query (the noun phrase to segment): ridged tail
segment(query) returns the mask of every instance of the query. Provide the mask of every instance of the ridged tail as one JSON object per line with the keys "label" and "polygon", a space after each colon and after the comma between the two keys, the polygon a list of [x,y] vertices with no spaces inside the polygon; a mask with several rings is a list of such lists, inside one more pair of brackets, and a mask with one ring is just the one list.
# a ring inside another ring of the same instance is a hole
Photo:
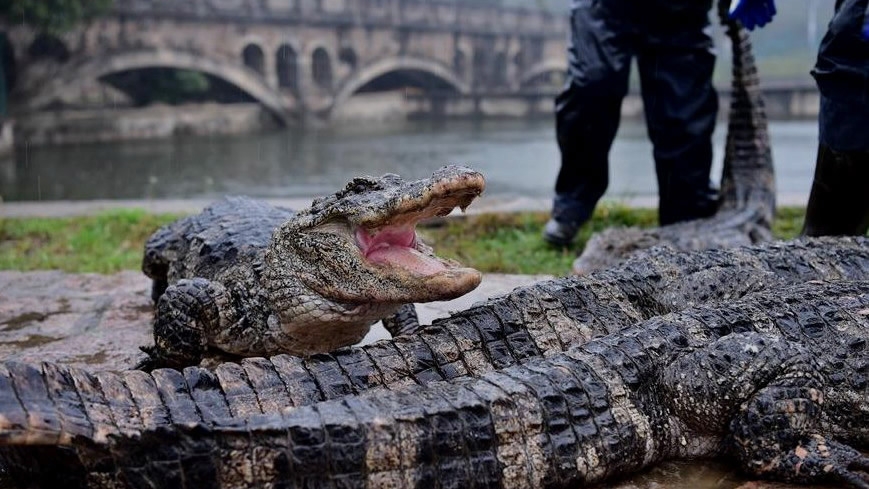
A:
{"label": "ridged tail", "polygon": [[721,183],[721,210],[759,208],[767,226],[771,226],[775,210],[775,180],[765,105],[761,94],[759,77],[748,33],[738,21],[732,20],[728,17],[729,0],[721,0],[717,6],[721,23],[731,43],[732,61],[732,83],[729,116]]}

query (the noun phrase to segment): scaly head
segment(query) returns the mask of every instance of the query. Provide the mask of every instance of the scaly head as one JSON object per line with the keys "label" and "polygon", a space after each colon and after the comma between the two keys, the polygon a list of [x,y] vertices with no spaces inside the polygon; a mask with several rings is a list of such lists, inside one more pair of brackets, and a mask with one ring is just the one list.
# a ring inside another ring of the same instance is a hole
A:
{"label": "scaly head", "polygon": [[[267,253],[266,285],[276,302],[296,302],[291,296],[306,295],[308,301],[319,300],[327,303],[333,320],[349,322],[351,316],[379,315],[378,309],[388,310],[404,303],[423,302],[453,299],[474,289],[481,281],[481,274],[454,261],[438,257],[417,235],[416,224],[427,218],[447,215],[456,207],[464,209],[484,190],[485,182],[481,174],[468,168],[449,166],[436,171],[430,178],[408,182],[393,173],[378,178],[366,177],[355,178],[336,194],[314,200],[310,208],[301,211],[277,230]],[[298,314],[280,307],[283,323],[298,318]],[[334,318],[335,309],[346,310],[345,318]],[[293,304],[294,311],[303,305]]]}

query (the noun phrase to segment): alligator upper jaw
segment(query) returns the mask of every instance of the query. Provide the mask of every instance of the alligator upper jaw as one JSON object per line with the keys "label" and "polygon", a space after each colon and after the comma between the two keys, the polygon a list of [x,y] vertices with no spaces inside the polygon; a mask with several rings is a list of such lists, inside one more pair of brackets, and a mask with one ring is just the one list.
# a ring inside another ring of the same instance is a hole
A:
{"label": "alligator upper jaw", "polygon": [[428,218],[448,215],[456,206],[463,210],[469,206],[485,189],[485,180],[482,174],[468,169],[435,179],[414,182],[403,188],[395,189],[396,194],[391,195],[383,206],[359,213],[353,220],[355,226],[366,229],[373,234],[382,228],[406,225],[413,226],[420,221]]}

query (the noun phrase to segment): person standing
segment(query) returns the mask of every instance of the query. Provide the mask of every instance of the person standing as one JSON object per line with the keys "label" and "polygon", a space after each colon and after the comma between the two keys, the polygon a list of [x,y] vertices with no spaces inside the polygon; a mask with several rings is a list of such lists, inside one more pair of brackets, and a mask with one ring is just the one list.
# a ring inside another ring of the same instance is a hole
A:
{"label": "person standing", "polygon": [[609,153],[619,125],[622,100],[627,93],[631,60],[637,59],[647,130],[653,146],[659,198],[659,220],[661,225],[711,216],[717,211],[717,194],[709,179],[712,160],[712,137],[718,109],[718,98],[712,82],[715,58],[708,14],[713,0],[572,0],[570,12],[571,36],[568,48],[568,74],[565,87],[555,100],[556,134],[561,156],[561,167],[556,181],[551,218],[544,227],[543,238],[551,244],[562,246],[571,243],[580,226],[588,220],[607,187],[609,179]]}
{"label": "person standing", "polygon": [[[834,13],[818,51],[817,61],[812,72],[820,93],[819,140],[814,177],[807,205],[802,235],[809,236],[838,235],[865,235],[869,226],[869,0],[836,0]],[[730,15],[748,28],[763,26],[765,22],[756,23],[757,18],[771,20],[776,11],[772,0],[742,0],[732,2]]]}

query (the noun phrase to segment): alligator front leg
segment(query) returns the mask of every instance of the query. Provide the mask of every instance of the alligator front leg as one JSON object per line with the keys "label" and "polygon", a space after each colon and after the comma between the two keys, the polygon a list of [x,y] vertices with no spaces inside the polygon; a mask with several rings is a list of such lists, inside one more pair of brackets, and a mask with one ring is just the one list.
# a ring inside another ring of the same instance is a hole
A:
{"label": "alligator front leg", "polygon": [[232,309],[229,294],[221,284],[200,278],[182,280],[168,287],[158,301],[153,330],[155,345],[141,348],[149,356],[136,366],[137,369],[148,370],[165,367],[181,367],[198,364],[207,350],[209,333],[218,328],[222,321]]}
{"label": "alligator front leg", "polygon": [[734,441],[735,451],[747,471],[761,477],[812,485],[828,483],[861,489],[869,489],[869,459],[853,448],[820,433],[821,412],[824,399],[821,390],[811,387],[810,377],[795,371],[774,381],[756,393],[754,397],[744,405],[740,413],[731,424],[731,431]]}
{"label": "alligator front leg", "polygon": [[688,427],[700,433],[719,430],[728,434],[727,448],[739,459],[744,470],[756,476],[805,484],[837,483],[862,489],[869,489],[869,459],[851,447],[822,435],[821,419],[824,406],[824,386],[829,384],[824,368],[805,346],[784,339],[780,336],[761,333],[734,333],[683,357],[665,370],[663,386],[677,415]]}
{"label": "alligator front leg", "polygon": [[394,315],[381,320],[384,327],[391,335],[393,338],[398,336],[416,333],[421,327],[416,310],[415,305],[411,303],[402,305]]}

